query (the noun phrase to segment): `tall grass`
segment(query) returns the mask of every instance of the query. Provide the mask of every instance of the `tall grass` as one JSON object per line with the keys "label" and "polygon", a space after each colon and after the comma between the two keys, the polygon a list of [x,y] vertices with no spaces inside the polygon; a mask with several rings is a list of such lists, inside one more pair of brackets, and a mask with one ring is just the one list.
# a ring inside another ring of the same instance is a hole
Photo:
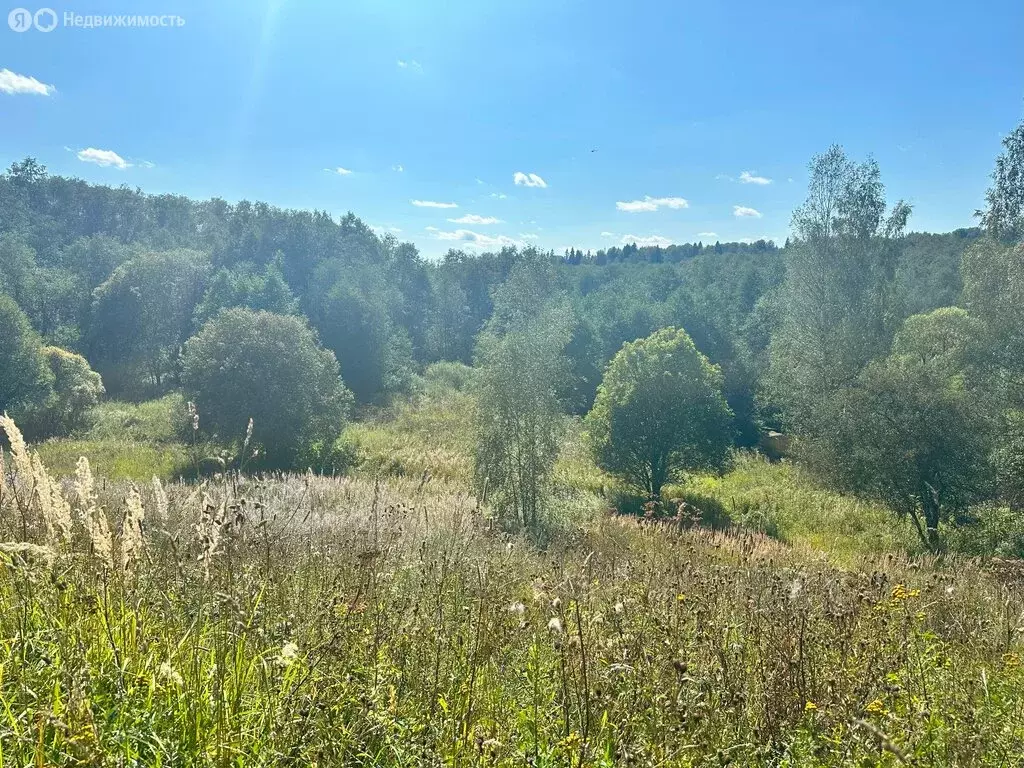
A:
{"label": "tall grass", "polygon": [[[92,483],[94,496],[49,490],[68,498],[76,520],[67,541],[45,525],[19,528],[23,504],[36,504],[39,468],[19,459],[0,493],[0,765],[301,766],[533,765],[538,766],[705,765],[1013,765],[1024,751],[1020,623],[1024,574],[1005,562],[853,555],[838,569],[807,545],[792,547],[756,533],[730,534],[604,516],[555,535],[543,550],[493,531],[483,509],[455,483],[422,477],[227,479],[185,484]],[[84,525],[87,512],[105,516],[115,556],[107,560]]]}

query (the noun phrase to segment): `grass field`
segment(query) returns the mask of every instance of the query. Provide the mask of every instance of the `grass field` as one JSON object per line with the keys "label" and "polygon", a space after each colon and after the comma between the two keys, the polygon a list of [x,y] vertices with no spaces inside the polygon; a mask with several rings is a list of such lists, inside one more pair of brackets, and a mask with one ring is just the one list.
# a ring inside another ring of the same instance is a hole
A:
{"label": "grass field", "polygon": [[723,766],[1016,765],[1024,753],[1023,572],[1011,561],[908,557],[913,541],[884,510],[818,489],[794,467],[739,455],[727,476],[696,478],[670,491],[739,525],[728,530],[688,529],[608,513],[616,492],[587,460],[578,429],[570,427],[556,475],[556,505],[542,542],[500,533],[469,491],[465,409],[428,402],[350,427],[359,467],[348,477],[207,478],[198,483],[141,481],[160,463],[140,450],[136,467],[113,464],[120,479],[74,477],[73,453],[104,444],[104,438],[43,445],[41,454],[69,479],[59,482],[30,459],[0,493],[0,567],[0,765],[323,766],[346,765]]}

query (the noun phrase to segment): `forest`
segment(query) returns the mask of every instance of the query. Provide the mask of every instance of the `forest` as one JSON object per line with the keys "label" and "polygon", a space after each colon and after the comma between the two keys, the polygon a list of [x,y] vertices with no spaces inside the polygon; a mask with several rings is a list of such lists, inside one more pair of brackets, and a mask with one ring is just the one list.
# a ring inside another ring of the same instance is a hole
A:
{"label": "forest", "polygon": [[[688,344],[719,371],[718,389],[731,415],[722,435],[725,448],[756,448],[768,433],[784,433],[801,461],[834,487],[880,500],[912,519],[931,549],[937,549],[939,522],[969,520],[979,503],[1007,504],[1017,498],[1019,419],[1012,383],[1024,364],[1017,356],[1016,276],[1021,128],[1005,141],[981,226],[943,234],[909,233],[910,207],[886,201],[880,168],[871,160],[857,163],[836,146],[812,160],[807,201],[795,214],[789,242],[689,244],[556,253],[512,248],[476,256],[452,249],[438,262],[422,259],[412,244],[377,234],[351,213],[336,221],[324,211],[286,211],[260,203],[191,200],[53,176],[29,157],[0,177],[0,271],[6,334],[0,403],[35,441],[87,433],[100,401],[140,403],[180,392],[201,416],[193,434],[186,414],[176,426],[182,438],[235,449],[245,437],[260,452],[249,468],[342,468],[352,453],[339,440],[344,423],[422,392],[425,373],[441,362],[471,366],[494,374],[516,354],[538,367],[537,393],[521,393],[524,408],[541,408],[552,441],[563,417],[583,417],[593,409],[605,370],[624,346],[666,328],[683,329]],[[652,498],[681,471],[702,467],[706,455],[678,461],[672,445],[655,481],[620,476],[628,487]],[[515,349],[515,339],[533,334],[552,342],[547,348]],[[509,379],[491,381],[494,402],[511,396]],[[499,473],[503,458],[493,454],[477,474]],[[246,350],[227,363],[224,346]],[[279,355],[290,337],[305,342]]]}
{"label": "forest", "polygon": [[976,226],[947,233],[913,232],[911,205],[887,198],[880,165],[833,146],[810,159],[806,200],[793,213],[789,240],[553,251],[512,248],[481,254],[452,250],[438,261],[348,215],[152,194],[52,175],[32,157],[13,164],[0,181],[0,767],[12,765],[751,765],[1015,765],[1024,751],[1021,570],[1024,491],[1024,122],[1005,137]]}

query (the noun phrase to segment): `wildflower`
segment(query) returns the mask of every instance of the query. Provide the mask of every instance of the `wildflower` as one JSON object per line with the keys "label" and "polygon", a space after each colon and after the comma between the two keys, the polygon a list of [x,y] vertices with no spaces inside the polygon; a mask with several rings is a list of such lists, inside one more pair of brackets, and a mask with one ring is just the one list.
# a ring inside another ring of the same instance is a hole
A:
{"label": "wildflower", "polygon": [[879,699],[876,698],[866,706],[866,711],[873,714],[881,714],[885,712],[885,708],[883,702]]}
{"label": "wildflower", "polygon": [[298,657],[299,647],[293,642],[289,641],[284,644],[277,658],[278,664],[283,667],[288,667],[295,662]]}
{"label": "wildflower", "polygon": [[516,602],[509,606],[509,611],[514,613],[521,617],[524,615],[526,606],[521,602]]}
{"label": "wildflower", "polygon": [[808,700],[805,704],[804,711],[809,712],[816,711],[819,707],[812,701]]}
{"label": "wildflower", "polygon": [[621,601],[617,601],[614,606],[614,610],[616,614],[622,614],[624,611],[624,606]]}
{"label": "wildflower", "polygon": [[176,671],[170,663],[165,661],[161,663],[158,669],[158,677],[163,680],[177,687],[181,687],[185,684],[182,676]]}
{"label": "wildflower", "polygon": [[563,631],[563,627],[560,618],[556,617],[552,617],[549,621],[547,626],[548,630],[555,634],[559,634]]}
{"label": "wildflower", "polygon": [[562,603],[561,599],[557,597],[552,600],[551,605],[552,610],[557,611],[561,608]]}

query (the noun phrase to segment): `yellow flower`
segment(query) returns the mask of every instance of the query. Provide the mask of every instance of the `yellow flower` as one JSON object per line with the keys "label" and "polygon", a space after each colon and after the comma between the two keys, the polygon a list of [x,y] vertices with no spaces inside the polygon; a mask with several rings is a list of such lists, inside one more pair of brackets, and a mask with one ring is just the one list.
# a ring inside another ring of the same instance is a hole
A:
{"label": "yellow flower", "polygon": [[804,711],[807,712],[816,711],[819,707],[812,701],[808,700],[805,704]]}
{"label": "yellow flower", "polygon": [[885,708],[883,702],[879,699],[875,699],[866,706],[866,711],[867,711],[873,714],[880,714],[885,712]]}

